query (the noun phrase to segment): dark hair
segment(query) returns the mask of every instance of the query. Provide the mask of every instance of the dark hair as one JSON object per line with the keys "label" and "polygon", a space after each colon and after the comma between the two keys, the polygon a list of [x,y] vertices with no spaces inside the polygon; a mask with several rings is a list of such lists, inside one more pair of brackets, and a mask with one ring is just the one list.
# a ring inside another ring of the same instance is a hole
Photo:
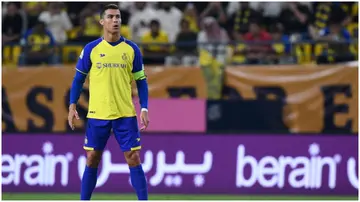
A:
{"label": "dark hair", "polygon": [[331,25],[341,25],[342,21],[342,19],[337,16],[333,15],[331,15],[328,20],[328,24]]}
{"label": "dark hair", "polygon": [[112,9],[116,9],[120,11],[119,7],[115,4],[109,4],[105,6],[104,6],[101,11],[100,13],[100,17],[103,18],[103,16],[106,10]]}
{"label": "dark hair", "polygon": [[155,25],[160,26],[160,22],[158,20],[154,19],[152,21],[151,19],[150,26]]}

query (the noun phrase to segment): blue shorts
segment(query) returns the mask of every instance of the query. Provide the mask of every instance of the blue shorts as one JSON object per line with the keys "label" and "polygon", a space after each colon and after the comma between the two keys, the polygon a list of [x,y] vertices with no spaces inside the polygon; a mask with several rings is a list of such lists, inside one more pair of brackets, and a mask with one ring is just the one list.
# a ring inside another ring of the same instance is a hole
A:
{"label": "blue shorts", "polygon": [[102,151],[105,147],[110,136],[112,130],[118,143],[120,147],[123,152],[128,151],[141,149],[140,139],[140,135],[137,121],[136,117],[124,117],[126,118],[121,118],[114,120],[104,120],[94,119],[88,118],[87,125],[86,134],[84,148],[86,150],[98,150]]}

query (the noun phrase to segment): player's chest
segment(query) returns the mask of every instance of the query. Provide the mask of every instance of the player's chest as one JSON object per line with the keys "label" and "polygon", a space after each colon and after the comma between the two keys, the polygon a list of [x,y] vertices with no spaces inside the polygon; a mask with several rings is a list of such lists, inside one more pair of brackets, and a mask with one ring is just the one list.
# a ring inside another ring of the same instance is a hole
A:
{"label": "player's chest", "polygon": [[116,52],[99,51],[95,53],[94,52],[92,59],[93,66],[99,70],[116,71],[126,71],[131,70],[132,66],[132,63],[129,55],[125,52],[120,52],[116,53]]}

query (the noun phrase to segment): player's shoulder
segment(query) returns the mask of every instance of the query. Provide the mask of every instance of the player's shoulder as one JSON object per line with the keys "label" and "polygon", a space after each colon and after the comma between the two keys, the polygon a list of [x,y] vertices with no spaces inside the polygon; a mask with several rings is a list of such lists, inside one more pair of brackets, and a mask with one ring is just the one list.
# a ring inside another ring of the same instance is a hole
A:
{"label": "player's shoulder", "polygon": [[86,44],[84,48],[84,52],[91,53],[92,49],[94,48],[99,44],[100,44],[103,39],[102,38],[98,38],[98,39],[92,41]]}
{"label": "player's shoulder", "polygon": [[138,45],[134,42],[128,39],[124,38],[124,42],[130,46],[131,47],[132,47],[135,52],[139,50],[139,49]]}

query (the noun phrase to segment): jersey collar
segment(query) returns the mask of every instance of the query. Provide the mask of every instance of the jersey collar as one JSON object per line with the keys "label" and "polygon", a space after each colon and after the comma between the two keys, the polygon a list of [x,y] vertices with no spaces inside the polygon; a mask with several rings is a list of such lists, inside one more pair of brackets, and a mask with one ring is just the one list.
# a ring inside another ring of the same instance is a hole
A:
{"label": "jersey collar", "polygon": [[[120,43],[125,41],[125,39],[122,35],[119,40],[115,42],[107,42],[106,40],[106,42],[112,46],[116,46],[116,45],[120,44]],[[104,40],[105,42],[105,40],[103,36],[102,39]]]}

